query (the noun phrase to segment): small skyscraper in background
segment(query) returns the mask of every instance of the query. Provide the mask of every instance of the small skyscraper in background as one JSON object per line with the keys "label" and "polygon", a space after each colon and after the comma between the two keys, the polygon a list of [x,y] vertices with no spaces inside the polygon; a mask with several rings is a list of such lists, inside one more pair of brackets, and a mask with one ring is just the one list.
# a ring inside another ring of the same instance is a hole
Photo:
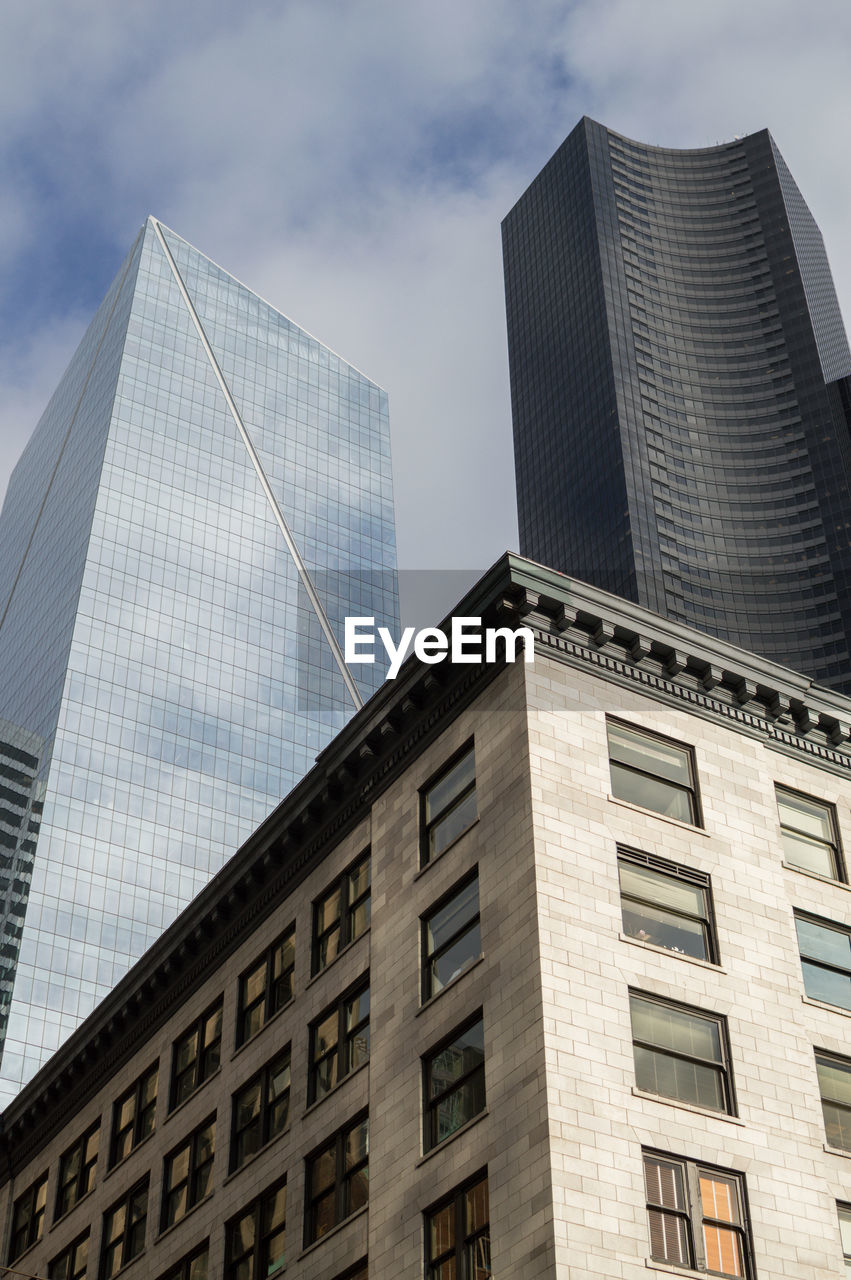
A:
{"label": "small skyscraper in background", "polygon": [[669,150],[633,142],[585,117],[506,216],[503,235],[521,551],[534,559],[794,668],[837,690],[851,693],[851,357],[820,232],[768,131],[700,150]]}
{"label": "small skyscraper in background", "polygon": [[399,625],[387,399],[383,391],[154,219],[148,219],[85,335],[11,479],[0,523],[0,1035],[6,1042],[0,1074],[0,1103],[9,1100],[313,764],[315,757],[384,678],[380,667],[358,666],[355,679],[342,659],[343,617],[370,614],[395,632]]}

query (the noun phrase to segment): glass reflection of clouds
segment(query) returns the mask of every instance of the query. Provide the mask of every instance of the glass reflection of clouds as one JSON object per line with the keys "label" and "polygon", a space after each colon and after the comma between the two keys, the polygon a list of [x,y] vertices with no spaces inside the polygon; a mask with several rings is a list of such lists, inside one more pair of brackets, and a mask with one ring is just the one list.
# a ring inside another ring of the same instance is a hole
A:
{"label": "glass reflection of clouds", "polygon": [[[40,744],[32,794],[44,803],[11,1006],[9,975],[0,975],[0,1020],[8,1022],[0,1083],[0,1103],[14,1094],[294,784],[353,711],[353,702],[267,499],[150,219],[100,307],[14,474],[0,524],[0,613],[10,601],[0,632],[0,715]],[[337,639],[346,613],[371,613],[384,625],[398,629],[394,523],[386,393],[163,227],[161,232]],[[363,698],[373,692],[384,673],[364,665],[354,673]]]}

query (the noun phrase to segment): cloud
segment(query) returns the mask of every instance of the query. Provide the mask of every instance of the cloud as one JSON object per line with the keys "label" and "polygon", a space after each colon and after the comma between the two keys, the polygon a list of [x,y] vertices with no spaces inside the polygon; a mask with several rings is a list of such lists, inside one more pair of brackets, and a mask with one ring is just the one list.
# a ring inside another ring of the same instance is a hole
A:
{"label": "cloud", "polygon": [[769,125],[824,232],[842,298],[851,299],[851,258],[847,246],[849,86],[845,60],[851,11],[844,0],[816,0],[803,10],[797,0],[695,0],[541,0],[521,6],[509,0],[324,0],[109,3],[92,0],[10,0],[0,57],[0,188],[8,193],[0,270],[11,285],[2,380],[0,482],[56,382],[56,371],[110,281],[145,214],[152,212],[389,390],[401,561],[408,566],[486,565],[517,541],[498,222],[584,111],[631,137],[672,146],[701,146]]}

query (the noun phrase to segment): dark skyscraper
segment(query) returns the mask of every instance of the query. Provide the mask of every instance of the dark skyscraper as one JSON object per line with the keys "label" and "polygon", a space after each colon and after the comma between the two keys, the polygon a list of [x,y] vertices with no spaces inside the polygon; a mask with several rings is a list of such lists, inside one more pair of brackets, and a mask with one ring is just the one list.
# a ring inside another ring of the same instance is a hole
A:
{"label": "dark skyscraper", "polygon": [[506,216],[503,235],[521,548],[524,554],[807,673],[824,684],[851,693],[851,357],[820,232],[768,131],[710,148],[680,151],[633,143],[585,117]]}

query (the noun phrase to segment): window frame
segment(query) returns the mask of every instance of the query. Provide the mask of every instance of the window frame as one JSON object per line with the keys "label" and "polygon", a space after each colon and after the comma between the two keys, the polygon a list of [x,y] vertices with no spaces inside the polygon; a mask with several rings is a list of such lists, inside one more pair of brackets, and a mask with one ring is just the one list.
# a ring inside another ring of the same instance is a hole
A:
{"label": "window frame", "polygon": [[[851,1153],[851,1057],[816,1048],[814,1052],[819,1093],[825,1128],[825,1144],[833,1149]],[[849,1099],[848,1103],[832,1098],[826,1098],[822,1090],[822,1081],[819,1069],[821,1065],[840,1068],[848,1073],[849,1081]],[[827,1105],[848,1116],[846,1126],[849,1130],[849,1141],[847,1146],[840,1142],[832,1142],[829,1136]]]}
{"label": "window frame", "polygon": [[[833,921],[829,921],[806,912],[795,910],[793,914],[796,930],[796,936],[802,969],[802,978],[806,997],[832,1007],[851,1011],[851,928]],[[799,921],[843,936],[849,943],[849,963],[848,969],[824,959],[805,956],[801,943],[801,938],[797,926]],[[843,1005],[819,995],[812,995],[808,989],[806,964],[830,973],[837,973],[849,978],[849,1002]]]}
{"label": "window frame", "polygon": [[[49,1280],[85,1280],[88,1268],[91,1229],[89,1227],[48,1263],[47,1275]],[[77,1255],[82,1245],[85,1245],[85,1256],[81,1264]],[[65,1269],[60,1272],[59,1268],[60,1264],[65,1264]]]}
{"label": "window frame", "polygon": [[[838,1200],[836,1205],[840,1228],[840,1243],[847,1276],[851,1276],[851,1204]],[[843,1222],[848,1224],[848,1244],[846,1248],[845,1238],[846,1234],[843,1230]]]}
{"label": "window frame", "polygon": [[[490,1246],[490,1217],[488,1173],[486,1168],[479,1171],[437,1202],[427,1208],[424,1213],[425,1280],[435,1280],[441,1273],[440,1269],[448,1262],[454,1261],[457,1280],[473,1280],[468,1274],[466,1259],[468,1246],[482,1239],[487,1239],[487,1276],[494,1276]],[[472,1230],[467,1230],[465,1220],[467,1195],[481,1184],[485,1186],[488,1199],[488,1209],[487,1222]],[[453,1244],[435,1257],[432,1256],[432,1221],[450,1206],[453,1210]]]}
{"label": "window frame", "polygon": [[[258,956],[239,976],[235,1043],[238,1048],[252,1039],[266,1026],[273,1016],[290,1003],[294,996],[295,944],[295,923],[293,922],[281,935]],[[246,983],[265,965],[265,977],[261,994],[246,1005]],[[280,950],[284,956],[286,945],[292,941],[292,963],[282,969],[279,978],[274,977],[275,954]],[[255,1009],[262,1009],[262,1015],[259,1024],[251,1030],[247,1015],[253,1015]],[[280,999],[283,990],[287,993]],[[280,991],[278,985],[283,984]]]}
{"label": "window frame", "polygon": [[[689,1269],[709,1275],[735,1278],[734,1273],[708,1270],[704,1232],[704,1225],[716,1226],[722,1230],[732,1232],[738,1241],[742,1270],[741,1280],[755,1280],[751,1226],[748,1206],[745,1175],[738,1171],[715,1166],[708,1162],[689,1159],[653,1149],[642,1148],[642,1168],[648,1229],[648,1241],[650,1257],[653,1262],[662,1262],[672,1267]],[[652,1253],[651,1210],[668,1218],[675,1217],[685,1225],[685,1240],[689,1256],[686,1263],[658,1257]],[[680,1170],[685,1203],[681,1210],[651,1200],[647,1183],[647,1160],[660,1161]],[[735,1186],[740,1221],[734,1222],[704,1214],[699,1180],[702,1173],[718,1180],[728,1180]]]}
{"label": "window frame", "polygon": [[[50,1172],[47,1170],[37,1178],[12,1202],[11,1227],[7,1262],[10,1266],[43,1238],[46,1220],[48,1177]],[[16,1238],[23,1233],[26,1238],[19,1245]],[[26,1216],[19,1222],[19,1215],[26,1209]]]}
{"label": "window frame", "polygon": [[[369,1116],[366,1110],[361,1112],[305,1158],[304,1220],[304,1248],[316,1243],[369,1203]],[[321,1159],[330,1152],[334,1158],[334,1181],[324,1186],[318,1194],[313,1191],[312,1176]],[[350,1167],[346,1166],[346,1141],[365,1125],[366,1155]],[[333,1219],[324,1230],[317,1232],[317,1206],[331,1194],[334,1208]],[[366,1196],[360,1205],[351,1206],[351,1190],[357,1175],[366,1172]]]}
{"label": "window frame", "polygon": [[[288,1211],[287,1180],[286,1175],[273,1183],[228,1220],[225,1225],[225,1237],[223,1271],[224,1280],[232,1280],[234,1269],[251,1257],[252,1280],[260,1280],[277,1273],[287,1264],[283,1261],[272,1271],[268,1271],[269,1259],[267,1255],[270,1240],[280,1231],[284,1233],[283,1250],[286,1250],[287,1215]],[[250,1216],[254,1219],[254,1240],[250,1251],[233,1256],[233,1245],[238,1225]],[[264,1213],[269,1202],[279,1195],[282,1190],[285,1194],[283,1222],[264,1229]]]}
{"label": "window frame", "polygon": [[[169,1114],[195,1093],[220,1068],[222,1055],[224,996],[219,996],[217,1000],[207,1007],[172,1044],[172,1054],[169,1099]],[[178,1060],[180,1045],[197,1035],[195,1053],[191,1065],[178,1071]],[[205,1037],[208,1024],[219,1014],[219,1032],[207,1041]],[[187,1092],[178,1094],[184,1078],[192,1080]]]}
{"label": "window frame", "polygon": [[[483,1011],[479,1010],[454,1029],[426,1054],[422,1056],[423,1116],[423,1151],[428,1153],[447,1141],[462,1128],[483,1114],[487,1108]],[[432,1095],[432,1072],[435,1060],[465,1034],[477,1026],[481,1026],[482,1050],[481,1062],[466,1071],[438,1094]],[[474,1099],[477,1081],[481,1092],[481,1106],[442,1137],[437,1137],[440,1106],[455,1095],[461,1095],[472,1086]]]}
{"label": "window frame", "polygon": [[[719,1109],[675,1095],[662,1094],[639,1084],[639,1066],[635,1064],[636,1087],[667,1102],[694,1107],[709,1114],[737,1116],[727,1017],[630,987],[629,992],[631,1031],[634,1057],[636,1047],[685,1063],[708,1068],[715,1073],[720,1083],[720,1091],[725,1105]],[[706,1023],[713,1023],[717,1026],[721,1058],[720,1062],[655,1044],[636,1036],[632,1015],[632,1007],[634,999],[665,1008]]]}
{"label": "window frame", "polygon": [[[640,906],[649,906],[659,910],[664,910],[681,919],[695,922],[700,925],[706,952],[703,963],[718,965],[720,961],[711,879],[710,875],[643,851],[619,845],[617,849],[617,858],[623,932],[626,937],[636,941],[647,941],[628,933],[623,916],[624,903],[628,900]],[[673,907],[660,908],[658,903],[624,889],[620,872],[623,865],[636,866],[656,874],[698,889],[703,893],[706,913],[705,918]],[[650,941],[649,945],[656,946],[674,956],[684,956],[691,959],[700,959],[680,950]]]}
{"label": "window frame", "polygon": [[[482,953],[481,938],[481,908],[478,866],[438,899],[420,919],[421,945],[421,1003],[425,1003],[452,983],[471,967]],[[442,943],[433,950],[429,949],[429,932],[432,920],[475,883],[476,888],[476,908],[474,913]],[[477,956],[466,961],[442,987],[434,989],[433,965],[474,930],[478,929],[479,949]]]}
{"label": "window frame", "polygon": [[[216,1112],[208,1116],[164,1156],[161,1189],[160,1233],[182,1220],[188,1213],[210,1193],[216,1150]],[[172,1184],[171,1175],[175,1162],[188,1150],[187,1174]],[[175,1216],[170,1216],[170,1205],[177,1195],[178,1200],[184,1188],[186,1195],[183,1211]],[[210,1155],[200,1159],[200,1151],[203,1138],[209,1130],[211,1135]],[[203,1181],[202,1174],[207,1180]]]}
{"label": "window frame", "polygon": [[[478,820],[478,805],[477,800],[478,778],[474,738],[470,737],[419,789],[420,835],[421,866],[425,867],[438,858],[464,836]],[[455,769],[465,761],[468,756],[472,756],[473,768],[472,780],[450,799],[438,813],[428,817],[429,797],[436,787],[449,778]],[[435,853],[432,849],[432,834],[440,822],[461,806],[471,793],[476,800],[476,812],[463,829],[458,832]]]}
{"label": "window frame", "polygon": [[[367,973],[361,977],[309,1024],[309,1044],[307,1105],[311,1106],[325,1098],[355,1070],[369,1061],[371,1049],[370,1036],[370,975]],[[317,1036],[320,1026],[336,1015],[336,1038],[321,1053],[317,1053]],[[365,995],[367,999],[367,1015],[350,1028],[347,1023],[348,1009]],[[320,1091],[319,1086],[321,1065],[336,1058],[336,1078],[332,1084]],[[354,1065],[352,1052],[357,1036],[366,1029],[366,1056]]]}
{"label": "window frame", "polygon": [[[110,1170],[129,1156],[142,1141],[155,1131],[159,1080],[159,1057],[153,1065],[140,1075],[136,1081],[113,1104],[112,1128],[110,1140],[110,1157],[108,1166]],[[134,1103],[130,1122],[122,1127],[118,1126],[122,1107],[130,1100]],[[144,1088],[150,1077],[154,1077],[154,1090],[153,1097],[145,1106],[141,1105]],[[129,1132],[131,1140],[130,1145],[125,1153],[119,1157],[117,1150],[119,1136]],[[140,1119],[142,1115],[152,1110],[152,1123],[149,1132],[141,1133]]]}
{"label": "window frame", "polygon": [[[287,1131],[290,1121],[289,1111],[292,1091],[291,1060],[291,1045],[289,1044],[231,1095],[231,1130],[229,1150],[229,1172],[233,1173],[240,1169],[270,1141]],[[241,1138],[249,1128],[249,1124],[238,1125],[240,1096],[259,1086],[260,1090],[260,1106],[256,1121],[259,1131],[258,1144],[255,1150],[239,1158],[239,1144]],[[270,1088],[273,1078],[285,1068],[290,1073],[290,1081],[286,1089],[286,1115],[281,1127],[272,1132],[271,1119],[283,1096],[284,1091],[275,1099],[270,1098]]]}
{"label": "window frame", "polygon": [[[311,977],[327,969],[348,945],[364,935],[370,929],[371,915],[371,849],[367,848],[346,869],[313,903],[312,916]],[[320,913],[323,905],[336,894],[340,893],[340,913],[331,925],[320,931],[319,927]],[[352,876],[365,864],[369,868],[369,878],[366,890],[352,898]],[[330,958],[322,958],[322,944],[336,931],[338,935],[336,950]],[[356,926],[357,911],[367,903],[367,922],[358,930]]]}
{"label": "window frame", "polygon": [[[100,1148],[100,1132],[101,1124],[100,1117],[60,1156],[58,1171],[54,1217],[54,1223],[73,1209],[95,1186],[95,1178]],[[79,1168],[71,1178],[67,1178],[67,1165],[79,1156]],[[89,1142],[97,1134],[97,1139],[93,1156],[87,1154]]]}
{"label": "window frame", "polygon": [[[149,1174],[136,1183],[103,1212],[98,1268],[99,1280],[111,1280],[124,1267],[144,1253],[145,1249],[149,1203]],[[123,1208],[124,1212],[124,1225],[120,1234],[108,1244],[106,1227],[107,1221]],[[144,1211],[131,1225],[128,1232],[128,1221],[133,1200],[144,1192]],[[113,1248],[118,1243],[121,1247],[120,1262],[114,1269],[107,1271],[107,1248]],[[128,1244],[132,1247],[133,1236],[133,1228],[137,1228],[141,1222],[142,1238],[140,1247],[132,1254],[127,1252]]]}
{"label": "window frame", "polygon": [[[698,782],[698,775],[695,752],[693,746],[644,727],[612,716],[605,717],[610,779],[613,797],[649,813],[688,825],[704,829]],[[609,730],[612,727],[623,730],[640,738],[644,738],[675,750],[683,755],[688,766],[689,786],[632,765],[615,759],[614,763],[627,771],[664,784],[688,797],[690,818],[684,819],[647,806],[618,795],[611,766],[613,762]]]}
{"label": "window frame", "polygon": [[[783,862],[796,870],[824,879],[847,884],[847,874],[840,837],[838,818],[836,805],[780,783],[775,782],[775,795],[782,841],[784,835],[788,832],[795,836],[801,836],[827,849],[832,863],[833,873],[828,875],[792,861],[784,843],[783,848]],[[784,823],[780,807],[780,800],[782,796],[803,800],[825,812],[832,837],[831,841],[820,840],[803,830]]]}

